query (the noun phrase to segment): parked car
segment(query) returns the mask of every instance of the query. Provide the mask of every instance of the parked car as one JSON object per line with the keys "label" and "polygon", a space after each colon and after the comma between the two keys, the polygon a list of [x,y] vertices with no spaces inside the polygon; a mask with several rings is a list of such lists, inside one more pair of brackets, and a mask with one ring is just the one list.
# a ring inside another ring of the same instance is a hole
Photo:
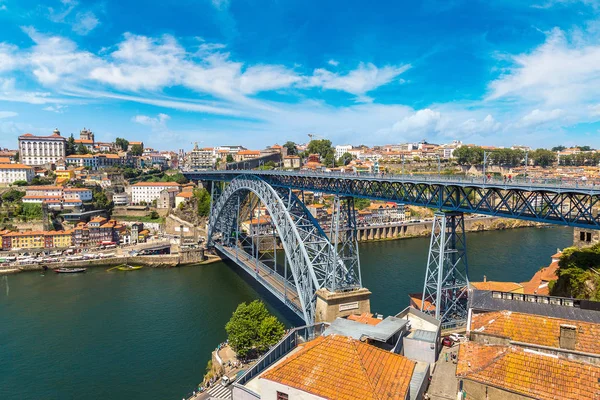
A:
{"label": "parked car", "polygon": [[458,343],[467,341],[467,338],[463,335],[455,333],[451,334],[450,333],[449,337],[453,342],[457,342]]}
{"label": "parked car", "polygon": [[224,375],[221,380],[221,385],[226,387],[232,383],[231,379],[226,375]]}
{"label": "parked car", "polygon": [[452,347],[454,343],[454,341],[448,336],[446,336],[442,338],[442,345],[448,347]]}

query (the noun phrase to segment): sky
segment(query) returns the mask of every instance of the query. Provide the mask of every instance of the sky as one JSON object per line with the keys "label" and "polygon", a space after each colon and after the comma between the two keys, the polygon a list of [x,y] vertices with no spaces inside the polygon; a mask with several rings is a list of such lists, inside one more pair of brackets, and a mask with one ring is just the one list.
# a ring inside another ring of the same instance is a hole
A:
{"label": "sky", "polygon": [[337,144],[372,145],[421,141],[448,143],[454,140],[483,145],[549,147],[560,145],[589,145],[600,148],[600,0],[439,0],[404,1],[188,0],[168,1],[0,0],[0,147],[17,148],[17,137],[23,133],[50,134],[56,127],[66,136],[88,127],[100,142],[122,137],[162,150],[190,149],[196,141],[202,147],[239,144],[255,150],[286,141],[307,142],[309,133]]}

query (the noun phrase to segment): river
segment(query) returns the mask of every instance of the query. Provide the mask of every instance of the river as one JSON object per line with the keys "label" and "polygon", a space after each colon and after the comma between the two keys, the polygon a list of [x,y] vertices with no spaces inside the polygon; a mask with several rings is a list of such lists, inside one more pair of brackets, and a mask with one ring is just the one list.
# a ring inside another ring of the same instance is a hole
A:
{"label": "river", "polygon": [[[190,392],[201,379],[212,348],[226,338],[224,326],[238,303],[259,298],[265,300],[269,308],[289,326],[300,322],[293,315],[255,284],[249,284],[236,268],[220,262],[208,265],[167,270],[146,268],[133,272],[106,272],[103,268],[90,269],[86,274],[70,275],[31,272],[0,277],[0,399],[148,399],[175,400]],[[484,274],[491,280],[526,281],[541,267],[550,264],[550,254],[572,243],[572,228],[525,228],[516,230],[471,233],[467,236],[471,281],[482,280]],[[422,291],[424,272],[429,241],[425,237],[404,240],[360,244],[363,284],[373,292],[371,300],[372,311],[387,315],[398,312],[408,305],[407,293]]]}

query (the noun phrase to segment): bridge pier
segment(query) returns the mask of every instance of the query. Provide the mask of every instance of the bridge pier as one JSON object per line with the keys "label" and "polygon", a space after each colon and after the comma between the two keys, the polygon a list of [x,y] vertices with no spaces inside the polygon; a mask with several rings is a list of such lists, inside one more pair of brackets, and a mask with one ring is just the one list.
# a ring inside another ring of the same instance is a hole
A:
{"label": "bridge pier", "polygon": [[315,316],[315,323],[326,322],[330,323],[339,317],[345,317],[354,314],[370,313],[370,298],[371,292],[365,288],[361,288],[349,291],[344,291],[332,292],[324,288],[320,288],[316,293],[317,298]]}
{"label": "bridge pier", "polygon": [[423,292],[421,302],[421,310],[430,314],[442,322],[442,328],[450,328],[465,325],[467,316],[468,274],[468,267],[466,249],[466,239],[464,227],[464,214],[459,212],[436,212],[434,217]]}

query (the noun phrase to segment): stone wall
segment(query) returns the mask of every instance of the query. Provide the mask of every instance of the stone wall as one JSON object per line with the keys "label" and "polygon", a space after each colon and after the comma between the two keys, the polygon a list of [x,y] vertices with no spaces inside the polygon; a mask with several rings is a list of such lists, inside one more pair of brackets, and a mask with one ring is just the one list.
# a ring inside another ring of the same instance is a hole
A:
{"label": "stone wall", "polygon": [[463,389],[465,390],[467,399],[476,399],[499,400],[514,400],[531,399],[532,397],[521,395],[476,382],[466,379],[462,379]]}

